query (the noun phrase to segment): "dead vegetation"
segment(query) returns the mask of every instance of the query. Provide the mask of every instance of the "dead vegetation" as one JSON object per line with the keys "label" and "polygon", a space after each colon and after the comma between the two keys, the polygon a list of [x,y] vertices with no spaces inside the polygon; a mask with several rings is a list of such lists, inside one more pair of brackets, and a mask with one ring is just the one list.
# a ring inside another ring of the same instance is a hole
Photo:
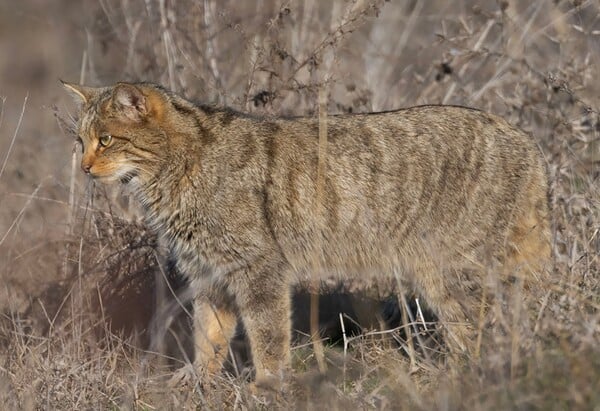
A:
{"label": "dead vegetation", "polygon": [[[480,359],[444,366],[443,342],[434,320],[416,304],[415,295],[379,302],[357,293],[365,285],[348,283],[320,302],[320,322],[331,345],[326,345],[327,374],[319,375],[314,353],[308,344],[308,295],[297,291],[295,328],[300,330],[293,358],[296,375],[283,395],[256,396],[248,385],[248,359],[242,337],[233,344],[231,371],[209,380],[192,378],[185,387],[168,388],[166,383],[174,368],[184,365],[191,355],[186,288],[173,269],[168,254],[138,220],[138,214],[125,195],[107,192],[83,179],[76,166],[71,168],[69,114],[63,107],[57,113],[64,121],[57,157],[69,166],[51,179],[21,158],[34,155],[22,130],[49,126],[29,117],[17,122],[20,110],[1,105],[0,150],[0,275],[4,286],[0,291],[0,397],[7,408],[80,409],[282,408],[473,409],[596,409],[600,404],[600,265],[599,165],[600,159],[600,86],[596,78],[600,61],[600,13],[595,1],[520,1],[450,2],[417,0],[404,3],[359,0],[323,2],[259,1],[253,2],[104,0],[67,20],[87,28],[79,72],[65,72],[63,76],[95,85],[122,80],[152,80],[206,102],[215,102],[258,114],[317,115],[319,90],[328,90],[328,113],[374,111],[427,103],[457,104],[477,107],[497,114],[533,135],[546,157],[552,186],[555,274],[526,331],[513,326],[522,303],[516,298],[506,300],[498,325],[479,324],[487,347]],[[340,311],[375,326],[383,319],[392,330],[360,333]],[[37,176],[39,182],[25,193],[18,172]],[[520,342],[534,336],[524,349]],[[38,231],[40,213],[46,218]]]}

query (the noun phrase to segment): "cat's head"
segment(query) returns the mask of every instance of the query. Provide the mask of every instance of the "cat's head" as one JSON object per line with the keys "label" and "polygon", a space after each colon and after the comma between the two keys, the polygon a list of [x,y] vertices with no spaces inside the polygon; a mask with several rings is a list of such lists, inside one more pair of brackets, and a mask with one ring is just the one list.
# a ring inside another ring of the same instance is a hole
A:
{"label": "cat's head", "polygon": [[95,178],[105,182],[119,181],[126,183],[133,179],[140,180],[155,174],[160,166],[160,159],[166,143],[166,137],[163,125],[164,109],[167,96],[158,87],[148,84],[119,83],[111,87],[94,88],[63,82],[64,87],[71,92],[81,105],[81,111],[78,124],[78,135],[83,146],[81,165],[82,170]]}

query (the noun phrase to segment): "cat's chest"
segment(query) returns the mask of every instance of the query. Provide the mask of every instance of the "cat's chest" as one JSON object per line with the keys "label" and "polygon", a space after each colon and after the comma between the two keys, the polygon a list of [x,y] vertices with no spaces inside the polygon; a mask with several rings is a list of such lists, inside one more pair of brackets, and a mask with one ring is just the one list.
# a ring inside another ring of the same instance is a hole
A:
{"label": "cat's chest", "polygon": [[198,213],[193,213],[189,210],[175,211],[168,215],[164,214],[154,225],[175,258],[179,270],[190,278],[195,278],[199,276],[205,277],[218,272],[228,271],[238,265],[235,258],[236,253],[232,248],[223,223],[220,219]]}

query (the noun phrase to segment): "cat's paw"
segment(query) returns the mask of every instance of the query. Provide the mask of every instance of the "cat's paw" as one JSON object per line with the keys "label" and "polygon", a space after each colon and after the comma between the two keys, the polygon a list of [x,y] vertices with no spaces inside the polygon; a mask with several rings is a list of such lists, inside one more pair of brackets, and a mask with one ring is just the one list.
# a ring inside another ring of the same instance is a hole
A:
{"label": "cat's paw", "polygon": [[193,364],[188,363],[174,372],[172,376],[168,381],[167,384],[170,389],[178,389],[191,387],[201,382],[201,378]]}

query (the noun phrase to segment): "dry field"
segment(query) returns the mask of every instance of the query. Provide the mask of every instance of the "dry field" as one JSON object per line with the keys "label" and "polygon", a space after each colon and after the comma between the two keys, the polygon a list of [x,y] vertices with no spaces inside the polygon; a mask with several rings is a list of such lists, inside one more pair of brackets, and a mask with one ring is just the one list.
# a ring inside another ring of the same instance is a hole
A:
{"label": "dry field", "polygon": [[[596,0],[466,1],[298,0],[110,0],[86,1],[0,0],[0,401],[2,409],[339,409],[600,410],[600,3]],[[72,130],[76,108],[59,86],[58,78],[99,86],[121,80],[154,80],[195,99],[266,115],[316,115],[319,91],[328,91],[328,113],[378,111],[428,103],[459,104],[493,112],[533,135],[546,159],[550,177],[555,263],[553,279],[537,307],[523,307],[517,294],[500,299],[496,324],[478,323],[484,346],[480,359],[446,364],[439,326],[427,313],[421,318],[416,296],[367,284],[328,284],[319,308],[327,371],[321,376],[309,338],[309,297],[301,288],[295,293],[294,379],[282,393],[256,394],[248,385],[250,369],[243,334],[233,343],[229,371],[205,380],[194,378],[173,387],[166,384],[174,369],[185,365],[191,355],[187,286],[174,270],[168,253],[142,225],[136,205],[123,193],[88,182],[79,170],[79,151]],[[526,309],[533,310],[535,320],[518,327]],[[389,331],[378,331],[384,321]]]}

